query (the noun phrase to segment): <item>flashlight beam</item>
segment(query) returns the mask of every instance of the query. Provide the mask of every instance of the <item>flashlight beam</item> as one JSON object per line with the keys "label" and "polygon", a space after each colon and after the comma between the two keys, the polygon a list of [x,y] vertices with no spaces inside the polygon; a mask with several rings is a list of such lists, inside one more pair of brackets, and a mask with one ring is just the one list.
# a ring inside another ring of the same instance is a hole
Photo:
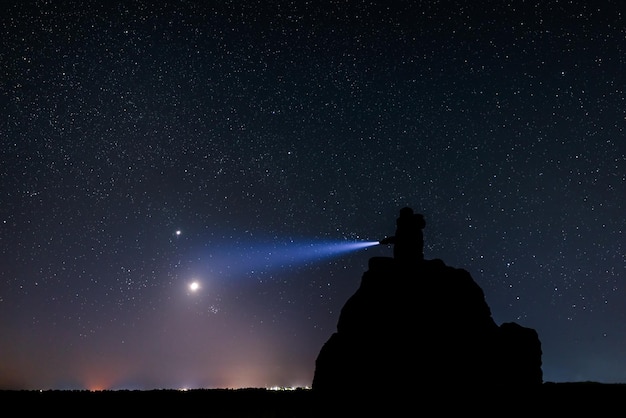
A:
{"label": "flashlight beam", "polygon": [[270,270],[290,268],[307,263],[339,256],[379,244],[379,241],[304,241],[286,240],[288,241],[250,242],[245,245],[240,244],[234,248],[228,248],[221,247],[219,254],[211,254],[209,258],[212,270],[228,271],[230,274],[260,270],[265,271]]}

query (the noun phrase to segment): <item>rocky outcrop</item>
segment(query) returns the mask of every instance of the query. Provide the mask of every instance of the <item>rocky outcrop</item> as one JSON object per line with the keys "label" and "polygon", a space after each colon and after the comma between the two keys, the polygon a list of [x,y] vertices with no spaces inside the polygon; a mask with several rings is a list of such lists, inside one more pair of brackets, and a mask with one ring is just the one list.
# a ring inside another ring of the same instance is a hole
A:
{"label": "rocky outcrop", "polygon": [[541,355],[541,344],[536,331],[511,322],[498,325],[493,319],[482,290],[466,270],[447,266],[442,260],[426,260],[411,264],[400,264],[395,258],[375,257],[369,260],[368,270],[363,274],[360,287],[347,301],[341,311],[336,330],[322,347],[316,360],[314,377],[312,387],[314,391],[328,393],[350,390],[361,392],[392,387],[414,388],[455,386],[460,387],[530,387],[542,384]]}

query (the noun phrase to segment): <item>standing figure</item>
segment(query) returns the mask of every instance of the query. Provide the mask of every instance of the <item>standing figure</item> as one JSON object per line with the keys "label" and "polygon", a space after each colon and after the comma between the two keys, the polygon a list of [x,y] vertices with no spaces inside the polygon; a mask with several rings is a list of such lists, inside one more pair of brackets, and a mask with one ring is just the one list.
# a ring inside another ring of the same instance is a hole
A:
{"label": "standing figure", "polygon": [[422,214],[415,214],[411,207],[405,207],[400,210],[400,214],[396,221],[396,231],[394,236],[387,237],[380,241],[380,244],[394,244],[393,250],[394,258],[401,262],[421,262],[424,258],[423,250],[424,244],[422,231],[425,226],[425,220]]}

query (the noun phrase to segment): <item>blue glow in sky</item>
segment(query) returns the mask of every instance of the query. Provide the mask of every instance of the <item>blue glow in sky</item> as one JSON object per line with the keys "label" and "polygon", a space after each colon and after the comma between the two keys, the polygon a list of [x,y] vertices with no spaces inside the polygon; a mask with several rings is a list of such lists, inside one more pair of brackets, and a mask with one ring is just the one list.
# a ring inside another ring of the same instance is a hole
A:
{"label": "blue glow in sky", "polygon": [[349,253],[365,249],[379,244],[379,241],[353,241],[339,240],[335,241],[323,240],[309,240],[277,239],[269,241],[249,241],[219,246],[212,250],[207,248],[198,253],[198,261],[212,271],[218,271],[232,277],[245,277],[244,273],[259,271],[267,272],[283,269],[295,269],[310,263],[316,263],[333,258],[339,258]]}

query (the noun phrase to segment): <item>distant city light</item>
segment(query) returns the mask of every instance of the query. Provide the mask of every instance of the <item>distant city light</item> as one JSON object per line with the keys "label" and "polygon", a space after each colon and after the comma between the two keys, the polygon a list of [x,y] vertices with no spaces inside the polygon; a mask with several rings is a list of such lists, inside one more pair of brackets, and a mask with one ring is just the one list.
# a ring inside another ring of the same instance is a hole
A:
{"label": "distant city light", "polygon": [[311,388],[307,386],[303,387],[293,387],[277,386],[274,386],[267,388],[267,390],[274,391],[292,391],[302,389],[309,389]]}

